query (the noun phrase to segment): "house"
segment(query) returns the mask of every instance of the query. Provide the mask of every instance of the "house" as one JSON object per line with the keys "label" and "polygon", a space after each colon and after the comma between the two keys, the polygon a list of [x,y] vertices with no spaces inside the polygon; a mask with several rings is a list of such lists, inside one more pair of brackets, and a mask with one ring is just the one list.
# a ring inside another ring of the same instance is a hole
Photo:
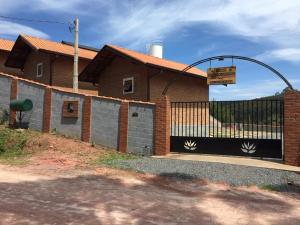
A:
{"label": "house", "polygon": [[[172,101],[208,101],[208,97],[209,88],[207,84],[207,80],[206,73],[196,68],[192,68],[186,72],[182,73],[182,71],[187,65],[168,60],[162,58],[162,46],[152,45],[151,49],[152,55],[148,55],[113,45],[105,45],[98,53],[95,57],[80,74],[78,80],[98,84],[98,95],[128,99],[154,102],[162,93],[169,81],[175,77],[178,78],[170,87],[167,94]],[[156,47],[160,51],[154,51]]]}
{"label": "house", "polygon": [[5,66],[5,63],[10,52],[13,47],[13,46],[15,42],[10,40],[0,38],[0,72],[1,72],[14,75],[21,75],[22,73],[22,71],[18,69],[10,68]]}
{"label": "house", "polygon": [[[67,90],[72,90],[73,84],[73,65],[74,49],[72,45],[66,42],[60,43],[26,35],[19,35],[8,56],[6,61],[5,66],[20,69],[23,73],[20,77],[53,86],[62,87]],[[79,62],[78,67],[79,73],[84,69],[97,54],[96,50],[84,46],[80,46],[79,51]],[[79,92],[91,94],[97,94],[97,88],[91,83],[83,82],[79,82]]]}

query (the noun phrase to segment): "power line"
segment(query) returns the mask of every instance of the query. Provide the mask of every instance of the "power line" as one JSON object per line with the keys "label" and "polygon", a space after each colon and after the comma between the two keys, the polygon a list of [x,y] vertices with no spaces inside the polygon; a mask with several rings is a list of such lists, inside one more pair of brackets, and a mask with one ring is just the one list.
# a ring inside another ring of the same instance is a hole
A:
{"label": "power line", "polygon": [[13,17],[0,15],[0,18],[9,20],[20,21],[31,22],[46,23],[52,23],[57,24],[70,25],[70,22],[57,21],[45,20],[43,20],[29,19],[17,17]]}

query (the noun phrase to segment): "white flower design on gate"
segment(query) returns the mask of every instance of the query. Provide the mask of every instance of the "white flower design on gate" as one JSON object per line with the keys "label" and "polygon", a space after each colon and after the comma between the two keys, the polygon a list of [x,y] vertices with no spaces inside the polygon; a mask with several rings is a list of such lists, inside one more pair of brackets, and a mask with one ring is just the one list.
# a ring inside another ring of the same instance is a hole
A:
{"label": "white flower design on gate", "polygon": [[189,141],[185,141],[184,147],[186,150],[190,150],[193,151],[197,149],[197,145],[196,142],[192,142],[191,140]]}
{"label": "white flower design on gate", "polygon": [[256,146],[253,144],[250,145],[249,141],[248,143],[244,142],[242,145],[241,150],[245,153],[252,154],[256,152]]}

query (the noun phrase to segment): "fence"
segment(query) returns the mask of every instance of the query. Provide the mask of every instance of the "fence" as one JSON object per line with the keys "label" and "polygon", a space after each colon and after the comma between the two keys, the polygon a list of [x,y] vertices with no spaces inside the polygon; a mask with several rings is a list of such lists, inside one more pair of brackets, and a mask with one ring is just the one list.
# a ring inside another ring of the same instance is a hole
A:
{"label": "fence", "polygon": [[[156,103],[138,102],[105,97],[76,94],[41,84],[0,73],[0,109],[9,113],[10,121],[16,120],[16,114],[8,109],[11,100],[16,99],[30,98],[33,102],[34,107],[32,111],[26,115],[30,129],[46,132],[53,131],[78,138],[84,141],[89,141],[125,152],[131,152],[146,155],[164,155],[170,153],[170,135],[186,135],[219,137],[225,135],[225,137],[236,137],[268,139],[281,139],[283,129],[282,124],[284,124],[284,141],[285,162],[290,165],[300,166],[300,94],[296,91],[289,91],[285,94],[284,101],[247,101],[241,104],[232,104],[228,102],[217,102],[203,103],[200,110],[201,103],[173,103],[172,108],[168,97],[161,97]],[[67,119],[63,117],[63,101],[74,100],[78,102],[78,119]],[[192,110],[191,115],[185,111],[187,104]],[[221,110],[228,113],[222,113],[225,117],[218,115]],[[267,112],[261,113],[264,107],[268,108]]]}
{"label": "fence", "polygon": [[[58,88],[53,88],[46,85],[0,73],[0,109],[9,113],[12,122],[18,122],[16,114],[9,111],[9,104],[12,99],[30,99],[33,103],[33,107],[32,111],[26,112],[22,121],[28,124],[30,129],[43,132],[51,132],[51,131],[85,141],[90,142],[114,149],[123,149],[123,152],[128,152],[151,156],[154,152],[154,138],[155,132],[154,127],[156,108],[154,103],[133,101],[126,101],[121,99],[72,93]],[[75,117],[65,117],[63,108],[66,101],[69,101],[78,103],[78,115]],[[124,105],[128,107],[124,114]],[[127,125],[122,128],[121,124]]]}
{"label": "fence", "polygon": [[237,101],[185,102],[175,102],[171,103],[171,136],[207,137],[224,137],[233,138],[282,139],[283,131],[283,100],[250,100],[248,101]]}

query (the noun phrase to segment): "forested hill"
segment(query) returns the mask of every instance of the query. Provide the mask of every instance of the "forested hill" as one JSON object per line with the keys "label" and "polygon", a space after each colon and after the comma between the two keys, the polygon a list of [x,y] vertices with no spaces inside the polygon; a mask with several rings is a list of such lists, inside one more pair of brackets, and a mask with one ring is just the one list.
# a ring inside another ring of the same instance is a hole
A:
{"label": "forested hill", "polygon": [[[253,99],[254,100],[279,100],[283,99],[284,95],[284,93],[289,89],[287,88],[286,88],[281,91],[283,92],[277,92],[273,95],[259,98]],[[298,91],[300,90],[295,90]]]}
{"label": "forested hill", "polygon": [[274,95],[268,96],[263,97],[254,99],[255,100],[279,100],[283,99],[284,95],[285,91],[286,93],[287,88],[285,89],[280,92],[276,92]]}

